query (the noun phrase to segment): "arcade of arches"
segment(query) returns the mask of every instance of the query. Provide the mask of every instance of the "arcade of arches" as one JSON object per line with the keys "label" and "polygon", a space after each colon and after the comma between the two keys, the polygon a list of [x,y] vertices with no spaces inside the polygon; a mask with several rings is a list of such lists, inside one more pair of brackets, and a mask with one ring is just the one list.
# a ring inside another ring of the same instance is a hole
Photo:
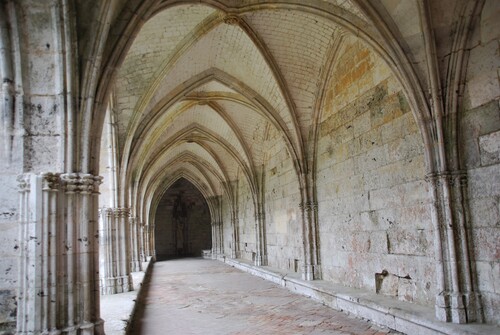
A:
{"label": "arcade of arches", "polygon": [[0,0],[1,149],[0,170],[0,333],[103,334],[99,303],[101,294],[114,294],[131,290],[131,272],[141,270],[142,262],[155,256],[166,258],[209,251],[213,259],[241,261],[256,269],[267,267],[298,274],[304,282],[338,285],[383,296],[387,300],[430,309],[434,321],[462,324],[469,323],[500,325],[500,2],[496,0],[202,0],[192,1],[170,0]]}

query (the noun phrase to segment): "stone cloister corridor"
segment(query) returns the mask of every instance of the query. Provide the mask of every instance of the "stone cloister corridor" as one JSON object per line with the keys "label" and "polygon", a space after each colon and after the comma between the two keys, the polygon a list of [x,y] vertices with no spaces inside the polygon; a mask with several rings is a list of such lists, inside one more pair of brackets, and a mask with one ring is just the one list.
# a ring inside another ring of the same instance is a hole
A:
{"label": "stone cloister corridor", "polygon": [[298,294],[289,291],[261,278],[257,278],[220,262],[193,258],[173,260],[154,263],[151,281],[147,285],[145,298],[130,333],[134,335],[146,334],[151,335],[176,334],[273,334],[277,335],[300,334],[324,334],[335,335],[358,334],[372,335],[395,334],[399,333],[373,325],[366,321],[346,315]]}
{"label": "stone cloister corridor", "polygon": [[[106,316],[105,301],[127,297],[142,298],[141,278],[177,257],[209,257],[214,267],[229,265],[312,298],[334,310],[341,310],[400,332],[411,334],[499,334],[500,317],[500,1],[489,0],[0,0],[0,314],[0,334],[104,334],[105,325],[118,321]],[[174,296],[175,292],[165,289],[162,294]]]}

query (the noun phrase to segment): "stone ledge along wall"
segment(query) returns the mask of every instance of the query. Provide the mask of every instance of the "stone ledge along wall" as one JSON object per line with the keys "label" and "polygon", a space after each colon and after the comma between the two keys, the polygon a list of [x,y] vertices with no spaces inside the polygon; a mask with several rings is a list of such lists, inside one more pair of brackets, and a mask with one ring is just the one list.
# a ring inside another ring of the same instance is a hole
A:
{"label": "stone ledge along wall", "polygon": [[422,139],[401,87],[383,61],[360,42],[349,37],[339,55],[338,65],[333,71],[322,113],[317,159],[317,186],[321,260],[323,279],[348,286],[367,289],[405,301],[431,304],[434,299],[434,276],[432,228],[427,184],[424,180],[425,168]]}

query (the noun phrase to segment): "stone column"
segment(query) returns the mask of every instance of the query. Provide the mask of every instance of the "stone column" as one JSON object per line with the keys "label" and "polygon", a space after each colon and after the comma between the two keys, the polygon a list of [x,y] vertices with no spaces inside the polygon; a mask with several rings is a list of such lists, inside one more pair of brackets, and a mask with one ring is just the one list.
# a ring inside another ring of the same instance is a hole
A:
{"label": "stone column", "polygon": [[140,254],[139,243],[139,231],[136,217],[131,215],[129,218],[129,226],[130,232],[129,237],[130,241],[131,261],[131,272],[138,272],[142,270]]}
{"label": "stone column", "polygon": [[267,265],[267,254],[266,250],[265,231],[265,214],[260,206],[259,207],[255,216],[256,236],[256,246],[257,244],[256,257],[254,263],[257,266],[263,266]]}
{"label": "stone column", "polygon": [[212,218],[211,223],[211,228],[212,246],[211,252],[212,256],[212,259],[216,259],[217,257],[217,245],[218,241],[217,240],[216,227],[217,223],[216,219]]}
{"label": "stone column", "polygon": [[299,204],[303,225],[304,264],[302,270],[302,278],[305,280],[314,280],[319,278],[319,267],[315,256],[316,250],[316,242],[314,224],[314,220],[317,215],[317,202],[309,201],[304,203]]}
{"label": "stone column", "polygon": [[231,258],[237,259],[241,257],[240,249],[239,232],[239,226],[238,203],[238,180],[235,180],[228,183],[228,188],[230,193],[229,197],[231,204],[230,208],[232,208],[231,216],[232,238]]}
{"label": "stone column", "polygon": [[256,256],[254,262],[256,266],[264,266],[268,264],[267,259],[267,248],[266,233],[265,210],[264,204],[265,198],[264,194],[265,190],[265,169],[263,165],[256,167],[257,173],[257,183],[258,185],[256,193],[255,223],[256,233]]}
{"label": "stone column", "polygon": [[152,256],[151,250],[150,239],[150,226],[146,224],[145,223],[143,227],[144,241],[144,250],[146,260],[147,258]]}
{"label": "stone column", "polygon": [[17,333],[22,334],[44,333],[73,334],[103,334],[103,322],[100,318],[98,282],[98,231],[94,213],[97,200],[95,196],[102,178],[87,174],[67,174],[45,173],[43,174],[26,174],[19,177],[21,191],[20,204],[20,264]]}
{"label": "stone column", "polygon": [[117,233],[116,235],[118,248],[117,268],[119,272],[119,276],[123,278],[128,278],[128,287],[125,288],[125,291],[131,291],[131,279],[130,275],[131,271],[130,262],[129,232],[129,226],[128,221],[130,212],[128,208],[119,207],[113,209],[114,219],[117,225]]}
{"label": "stone column", "polygon": [[218,234],[219,238],[218,251],[219,255],[221,255],[221,257],[224,253],[224,248],[223,229],[223,222],[222,217],[221,219],[218,223]]}
{"label": "stone column", "polygon": [[139,221],[138,223],[139,237],[139,245],[140,259],[141,265],[142,267],[142,263],[147,261],[146,239],[146,234],[145,236],[146,228],[144,224],[144,223]]}
{"label": "stone column", "polygon": [[128,215],[128,210],[123,208],[101,208],[99,220],[100,228],[100,248],[101,252],[100,257],[100,290],[101,294],[113,294],[126,292],[130,291],[132,286],[129,263],[125,222],[124,218]]}
{"label": "stone column", "polygon": [[217,205],[218,211],[216,223],[216,233],[217,243],[216,247],[217,255],[222,256],[224,253],[223,231],[223,226],[222,205],[223,203],[222,196],[218,196],[216,197],[217,201]]}
{"label": "stone column", "polygon": [[156,260],[156,253],[155,238],[154,234],[155,230],[155,226],[150,224],[146,226],[147,241],[148,245],[147,251],[148,249],[148,256],[149,256],[154,260],[152,261]]}
{"label": "stone column", "polygon": [[239,246],[239,221],[237,211],[233,211],[231,218],[232,222],[231,221],[232,229],[232,241],[233,245],[231,251],[231,258],[232,258],[236,259],[240,257]]}
{"label": "stone column", "polygon": [[465,323],[480,320],[481,313],[479,305],[480,297],[474,290],[472,283],[468,245],[468,238],[465,225],[466,218],[463,196],[467,179],[465,174],[460,172],[448,172],[444,173],[429,174],[426,178],[430,185],[430,191],[434,206],[432,210],[434,230],[435,234],[434,239],[436,271],[436,288],[437,294],[435,308],[437,319],[444,322]]}
{"label": "stone column", "polygon": [[114,286],[111,279],[115,276],[114,269],[114,247],[113,238],[115,237],[116,231],[113,226],[113,214],[111,209],[107,208],[99,208],[99,242],[100,250],[99,248],[100,259],[99,264],[100,286],[100,293],[103,295],[117,293],[113,289]]}

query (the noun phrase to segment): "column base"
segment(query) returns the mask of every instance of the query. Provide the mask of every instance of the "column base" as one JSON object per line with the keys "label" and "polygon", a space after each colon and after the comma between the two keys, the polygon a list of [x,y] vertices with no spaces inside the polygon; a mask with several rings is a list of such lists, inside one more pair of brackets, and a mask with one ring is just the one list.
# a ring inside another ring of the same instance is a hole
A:
{"label": "column base", "polygon": [[444,322],[449,322],[449,308],[450,306],[449,301],[449,297],[446,293],[442,292],[437,295],[436,294],[435,303],[435,316],[437,320]]}
{"label": "column base", "polygon": [[308,280],[308,281],[321,279],[321,275],[320,266],[318,265],[307,264],[302,267],[302,279],[304,280]]}
{"label": "column base", "polygon": [[451,297],[451,304],[450,308],[451,316],[451,322],[460,324],[467,323],[467,316],[464,301],[464,295],[462,294],[452,294]]}
{"label": "column base", "polygon": [[302,267],[302,279],[305,280],[310,281],[315,279],[314,276],[314,266],[309,264],[307,264]]}
{"label": "column base", "polygon": [[257,266],[266,266],[268,265],[267,256],[265,255],[259,255],[257,254],[254,261],[254,265]]}
{"label": "column base", "polygon": [[139,260],[135,260],[131,262],[131,272],[138,272],[142,271],[141,261]]}
{"label": "column base", "polygon": [[104,335],[104,320],[100,319],[98,321],[92,322],[85,322],[81,324],[68,327],[61,330],[55,330],[49,333],[50,334],[73,335]]}
{"label": "column base", "polygon": [[132,282],[130,276],[123,276],[119,277],[100,278],[100,291],[101,295],[108,295],[129,292],[131,289]]}
{"label": "column base", "polygon": [[211,255],[211,259],[216,260],[218,258],[218,254],[213,252]]}
{"label": "column base", "polygon": [[464,295],[464,300],[466,308],[467,314],[467,319],[468,323],[473,322],[483,323],[484,319],[481,301],[481,295],[476,292],[471,292]]}
{"label": "column base", "polygon": [[440,321],[461,324],[476,321],[478,312],[476,305],[477,295],[476,293],[471,293],[467,294],[459,293],[442,292],[436,296],[436,302],[435,306],[436,314],[436,318]]}

